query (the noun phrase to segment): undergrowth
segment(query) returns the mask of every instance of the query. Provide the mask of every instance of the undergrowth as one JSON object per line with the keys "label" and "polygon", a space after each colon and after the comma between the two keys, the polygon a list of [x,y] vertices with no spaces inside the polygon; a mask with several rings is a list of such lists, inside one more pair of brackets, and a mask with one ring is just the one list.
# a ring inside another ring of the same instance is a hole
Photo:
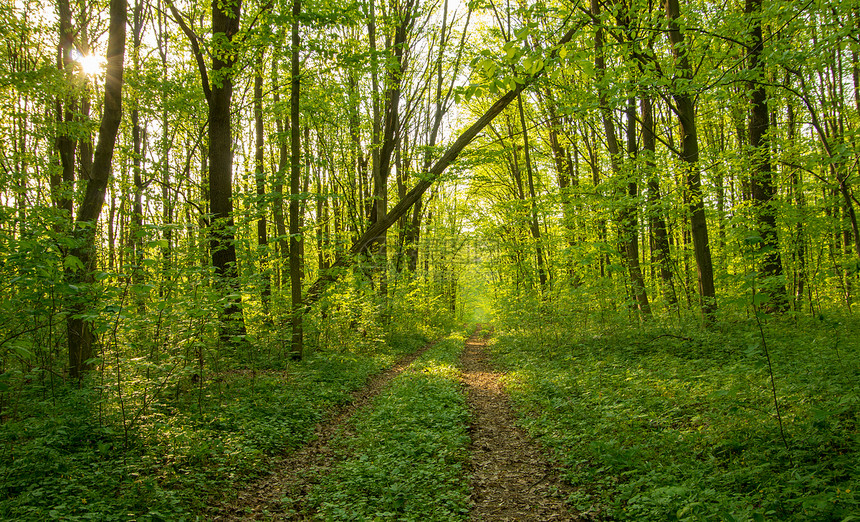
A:
{"label": "undergrowth", "polygon": [[860,519],[860,474],[857,457],[860,446],[858,386],[860,382],[860,322],[853,318],[826,321],[821,318],[795,321],[772,319],[763,330],[773,364],[775,385],[786,436],[785,445],[780,434],[760,332],[754,321],[718,324],[711,329],[653,326],[641,327],[616,325],[611,329],[566,331],[556,336],[522,326],[499,334],[489,347],[497,363],[510,372],[505,385],[513,397],[524,426],[550,448],[566,469],[566,478],[577,490],[568,500],[578,510],[596,518],[624,520],[748,520],[847,521]]}
{"label": "undergrowth", "polygon": [[351,435],[340,438],[336,452],[340,462],[311,494],[310,504],[317,512],[314,516],[327,520],[405,520],[428,521],[465,520],[468,515],[468,483],[464,469],[469,441],[467,430],[468,413],[455,364],[463,348],[463,335],[452,335],[426,352],[405,371],[368,407],[354,417],[349,428]]}
{"label": "undergrowth", "polygon": [[[13,419],[0,423],[0,518],[8,520],[190,520],[205,509],[209,512],[269,465],[268,457],[298,447],[312,435],[314,425],[334,406],[350,401],[350,392],[363,387],[368,377],[391,365],[399,355],[413,351],[426,341],[423,337],[401,335],[387,342],[366,343],[361,350],[319,350],[300,362],[272,361],[253,370],[226,366],[219,371],[178,381],[176,385],[158,390],[138,416],[99,404],[99,382],[79,388],[57,385],[52,391],[33,382],[17,400],[18,408]],[[127,387],[127,393],[148,393]]]}

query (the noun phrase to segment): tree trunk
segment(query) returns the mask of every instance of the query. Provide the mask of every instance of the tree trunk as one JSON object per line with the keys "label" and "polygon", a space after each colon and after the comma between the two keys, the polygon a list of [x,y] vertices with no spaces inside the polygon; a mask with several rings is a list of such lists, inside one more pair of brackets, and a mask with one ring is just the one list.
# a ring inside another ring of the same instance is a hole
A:
{"label": "tree trunk", "polygon": [[[635,212],[635,205],[632,201],[623,205],[619,215],[619,231],[623,244],[623,256],[638,307],[643,317],[649,317],[651,312],[638,257],[638,236]],[[612,115],[612,111],[609,106],[606,89],[601,86],[607,69],[604,56],[604,38],[601,26],[596,23],[594,40],[596,76],[601,115],[604,128],[613,176],[617,179],[621,177],[621,152]],[[628,107],[628,151],[632,155],[635,149],[635,122]],[[635,182],[627,182],[627,194],[620,190],[619,195],[624,199],[636,197],[638,190]],[[600,18],[600,4],[598,0],[591,0],[591,13],[596,20]]]}
{"label": "tree trunk", "polygon": [[[561,143],[559,132],[560,125],[557,114],[555,101],[547,88],[544,97],[545,105],[549,119],[548,126],[548,132],[549,142],[556,170],[557,181],[562,208],[562,225],[567,246],[572,250],[576,245],[573,222],[574,218],[574,211],[570,194],[571,179],[573,175],[572,168],[573,162],[570,157],[570,153]],[[569,277],[574,279],[575,275],[570,257],[565,258],[565,267]],[[572,185],[576,185],[575,179]],[[575,279],[574,284],[579,283]]]}
{"label": "tree trunk", "polygon": [[[226,49],[217,49],[212,55],[212,74],[220,80],[212,82],[209,103],[209,188],[210,210],[212,217],[210,247],[213,265],[228,295],[238,295],[238,272],[234,233],[232,186],[232,175],[233,153],[231,115],[233,84],[232,68],[235,62],[233,51]],[[212,7],[212,25],[213,41],[221,34],[228,42],[232,42],[238,30],[241,11],[241,0],[226,4],[213,0]],[[222,341],[227,342],[246,333],[241,304],[241,297],[229,297],[223,313]]]}
{"label": "tree trunk", "polygon": [[[280,258],[277,264],[276,276],[280,289],[283,280],[281,268],[284,260],[289,260],[289,247],[286,222],[283,207],[283,179],[285,174],[289,169],[289,154],[288,141],[285,137],[287,124],[282,118],[276,118],[277,143],[279,155],[277,171],[272,187],[273,197],[273,216]],[[272,68],[273,98],[274,106],[280,106],[280,100],[277,56],[272,59]]]}
{"label": "tree trunk", "polygon": [[256,72],[254,80],[254,109],[255,131],[255,184],[257,199],[256,207],[257,215],[257,239],[261,278],[261,302],[264,314],[268,316],[271,292],[271,278],[269,270],[269,262],[267,226],[265,198],[266,193],[265,182],[266,177],[264,168],[265,160],[263,115],[262,99],[263,95],[262,82],[263,60],[262,51],[258,58]]}
{"label": "tree trunk", "polygon": [[[51,175],[52,194],[56,207],[66,211],[70,220],[73,215],[73,200],[70,193],[73,189],[75,177],[74,173],[75,141],[71,138],[69,128],[73,118],[73,101],[69,93],[58,97],[55,103],[56,119],[59,128],[55,140],[55,147],[59,156],[61,172],[59,176]],[[74,32],[71,23],[71,13],[68,0],[57,0],[59,22],[58,67],[62,72],[67,83],[71,82],[71,69]]]}
{"label": "tree trunk", "polygon": [[291,71],[290,128],[291,145],[290,164],[290,192],[291,196],[289,206],[290,254],[290,272],[292,317],[291,358],[298,360],[303,356],[303,322],[302,291],[302,274],[299,229],[299,203],[301,175],[300,108],[300,92],[299,19],[301,11],[301,0],[293,0],[291,36]]}
{"label": "tree trunk", "polygon": [[761,241],[760,248],[761,255],[760,260],[761,273],[766,279],[765,288],[771,295],[771,301],[767,307],[772,311],[782,312],[786,310],[788,303],[783,275],[777,230],[775,200],[777,194],[773,179],[773,172],[770,157],[770,146],[768,135],[770,124],[766,90],[763,82],[766,78],[762,60],[763,42],[761,16],[762,0],[746,0],[744,12],[752,25],[752,29],[748,46],[748,69],[754,79],[747,84],[750,91],[749,125],[748,136],[752,159],[751,178],[751,190],[752,202],[755,209]]}
{"label": "tree trunk", "polygon": [[697,270],[701,310],[706,323],[711,322],[717,309],[712,261],[708,237],[708,233],[699,166],[699,147],[694,104],[692,95],[687,84],[693,76],[683,35],[680,30],[680,9],[677,0],[666,0],[664,5],[668,23],[668,37],[674,53],[679,78],[686,80],[685,84],[675,87],[672,97],[675,103],[674,109],[678,118],[681,134],[681,158],[686,164],[686,183],[689,194],[689,205],[691,233]]}
{"label": "tree trunk", "polygon": [[[627,200],[622,206],[620,218],[621,232],[624,244],[628,270],[634,295],[643,319],[651,319],[651,310],[644,279],[639,261],[639,233],[636,201],[638,197],[638,186],[635,175],[635,167],[631,166],[627,186]],[[636,109],[635,98],[631,97],[628,102],[627,113],[627,147],[628,157],[632,159],[639,154],[636,140],[636,121],[635,117]]]}
{"label": "tree trunk", "polygon": [[655,250],[654,259],[659,268],[662,282],[663,297],[671,307],[677,304],[677,298],[672,279],[671,262],[666,220],[662,209],[659,182],[654,161],[656,148],[656,136],[654,130],[654,125],[651,98],[643,97],[641,104],[642,138],[643,150],[646,156],[645,161],[648,180],[648,203]]}
{"label": "tree trunk", "polygon": [[524,157],[526,165],[527,183],[529,191],[530,217],[530,230],[535,243],[539,279],[542,293],[546,288],[547,280],[540,229],[536,207],[536,196],[533,179],[532,166],[527,128],[521,96],[522,95],[518,95],[517,100],[518,109],[523,136],[524,150]]}
{"label": "tree trunk", "polygon": [[[144,185],[142,173],[143,139],[138,105],[140,101],[134,100],[131,118],[133,149],[132,167],[133,175],[133,206],[131,218],[131,227],[133,259],[132,280],[139,290],[134,293],[139,312],[144,310],[146,298],[137,292],[142,292],[141,284],[143,279],[144,235],[143,224],[143,195]],[[134,7],[132,24],[133,64],[133,76],[138,79],[140,75],[140,49],[143,23],[142,16],[143,1],[137,0]]]}
{"label": "tree trunk", "polygon": [[[103,204],[111,170],[111,164],[122,113],[123,66],[125,50],[127,0],[111,0],[106,74],[104,88],[104,107],[91,175],[78,214],[74,232],[78,242],[69,254],[80,260],[80,268],[69,277],[72,284],[91,283],[96,261],[95,248],[96,226]],[[68,344],[70,375],[76,379],[86,370],[93,355],[93,342],[94,338],[91,321],[81,317],[88,304],[82,300],[76,303],[67,320]]]}

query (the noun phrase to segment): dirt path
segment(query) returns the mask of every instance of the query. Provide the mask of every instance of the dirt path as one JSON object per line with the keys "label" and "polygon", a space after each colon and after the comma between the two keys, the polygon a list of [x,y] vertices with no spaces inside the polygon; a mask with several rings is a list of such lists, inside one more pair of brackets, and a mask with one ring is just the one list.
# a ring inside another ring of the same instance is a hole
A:
{"label": "dirt path", "polygon": [[366,405],[399,374],[417,358],[436,343],[429,343],[417,351],[403,357],[389,369],[371,378],[365,387],[353,393],[353,401],[316,426],[315,435],[311,442],[283,458],[273,466],[276,471],[249,486],[238,494],[220,514],[212,519],[221,521],[256,520],[306,520],[301,512],[305,497],[311,488],[332,465],[333,455],[329,445],[334,436],[342,431],[346,422],[357,411]]}
{"label": "dirt path", "polygon": [[558,493],[570,489],[559,480],[558,471],[549,464],[534,441],[515,425],[515,419],[500,381],[501,374],[493,372],[485,353],[486,339],[477,333],[468,339],[461,359],[462,379],[467,386],[468,400],[473,419],[470,429],[472,440],[472,502],[471,519],[477,521],[549,521],[576,520],[566,509]]}
{"label": "dirt path", "polygon": [[[493,372],[485,353],[486,340],[479,330],[467,340],[461,357],[462,381],[466,388],[472,419],[470,428],[472,461],[472,501],[471,520],[483,522],[508,521],[551,521],[574,520],[561,501],[559,492],[569,491],[569,487],[560,482],[557,470],[549,464],[534,441],[515,425],[515,419],[500,381],[501,374]],[[274,472],[249,486],[221,505],[211,520],[227,521],[250,520],[307,520],[302,511],[307,493],[333,465],[333,453],[329,445],[333,438],[343,432],[350,417],[361,408],[366,406],[399,374],[433,344],[402,358],[390,369],[372,378],[364,388],[354,393],[354,400],[317,426],[313,440],[273,465]]]}

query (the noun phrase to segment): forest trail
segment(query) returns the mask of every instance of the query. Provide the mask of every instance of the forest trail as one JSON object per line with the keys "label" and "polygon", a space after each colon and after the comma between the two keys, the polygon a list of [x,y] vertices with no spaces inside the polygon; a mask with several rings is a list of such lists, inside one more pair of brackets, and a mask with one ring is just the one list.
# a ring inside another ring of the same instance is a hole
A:
{"label": "forest trail", "polygon": [[479,328],[467,341],[461,359],[462,380],[467,388],[469,406],[472,416],[472,423],[470,427],[472,464],[472,500],[471,519],[477,521],[550,521],[575,520],[568,511],[558,493],[570,488],[560,481],[559,472],[548,461],[534,441],[518,427],[507,396],[500,381],[503,374],[494,372],[485,352],[487,333],[483,334]]}
{"label": "forest trail", "polygon": [[276,471],[250,485],[243,491],[238,492],[237,498],[214,520],[225,521],[254,520],[305,520],[301,513],[303,501],[310,489],[332,465],[333,453],[329,445],[333,438],[343,431],[348,420],[360,409],[368,405],[394,378],[405,370],[411,363],[435,344],[431,342],[414,352],[401,357],[392,367],[371,378],[365,387],[353,393],[353,401],[339,409],[333,416],[317,424],[313,438],[309,443],[283,458],[273,466]]}
{"label": "forest trail", "polygon": [[[560,494],[570,488],[561,482],[557,469],[550,464],[536,443],[522,430],[516,426],[515,418],[501,383],[502,373],[493,372],[485,350],[489,332],[479,326],[467,341],[460,359],[461,377],[472,419],[469,430],[472,441],[470,447],[471,458],[470,479],[472,505],[469,519],[482,522],[509,521],[552,521],[575,520],[565,507]],[[333,465],[334,453],[329,443],[347,429],[348,421],[358,410],[367,406],[391,381],[435,343],[429,343],[417,351],[401,358],[394,366],[371,379],[368,385],[354,394],[354,400],[330,418],[318,424],[312,441],[279,461],[274,467],[276,471],[250,485],[233,499],[225,501],[214,520],[226,521],[249,520],[306,520],[308,515],[304,512],[304,501],[311,489]]]}

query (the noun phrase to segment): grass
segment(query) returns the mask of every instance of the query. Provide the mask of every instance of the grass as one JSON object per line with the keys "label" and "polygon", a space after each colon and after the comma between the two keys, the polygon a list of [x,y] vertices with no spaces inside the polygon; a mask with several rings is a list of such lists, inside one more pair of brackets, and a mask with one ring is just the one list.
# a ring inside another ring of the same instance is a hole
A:
{"label": "grass", "polygon": [[[427,340],[414,336],[403,336],[388,343],[376,343],[357,351],[318,351],[299,363],[277,362],[273,369],[255,371],[227,369],[211,374],[201,383],[163,390],[138,417],[126,436],[117,404],[101,404],[98,384],[82,388],[38,389],[37,383],[26,388],[27,397],[18,397],[19,410],[15,419],[0,423],[0,518],[19,520],[190,520],[216,506],[257,474],[267,470],[269,456],[288,451],[304,443],[312,435],[313,427],[335,406],[351,400],[350,392],[362,387],[369,376],[389,367],[399,355],[416,350]],[[129,395],[143,393],[130,384],[124,388]],[[126,411],[126,422],[133,415]]]}
{"label": "grass", "polygon": [[392,383],[372,404],[354,417],[349,428],[351,435],[342,437],[337,446],[338,464],[312,494],[311,503],[316,510],[316,517],[327,520],[399,520],[432,521],[465,520],[468,514],[468,482],[464,468],[468,458],[467,449],[470,440],[467,431],[468,413],[461,387],[456,362],[463,348],[463,336],[453,334],[426,352]]}
{"label": "grass", "polygon": [[786,435],[787,448],[780,435],[762,339],[754,322],[724,323],[709,331],[655,326],[635,328],[618,325],[609,331],[578,331],[554,343],[538,330],[510,330],[498,336],[490,348],[497,363],[510,371],[506,384],[526,428],[550,447],[566,469],[566,478],[577,490],[569,500],[579,511],[617,520],[857,520],[860,515],[860,473],[856,456],[860,447],[858,385],[860,381],[860,322],[849,317],[841,322],[810,319],[796,323],[772,319],[765,327],[765,338],[774,366],[774,377]]}

